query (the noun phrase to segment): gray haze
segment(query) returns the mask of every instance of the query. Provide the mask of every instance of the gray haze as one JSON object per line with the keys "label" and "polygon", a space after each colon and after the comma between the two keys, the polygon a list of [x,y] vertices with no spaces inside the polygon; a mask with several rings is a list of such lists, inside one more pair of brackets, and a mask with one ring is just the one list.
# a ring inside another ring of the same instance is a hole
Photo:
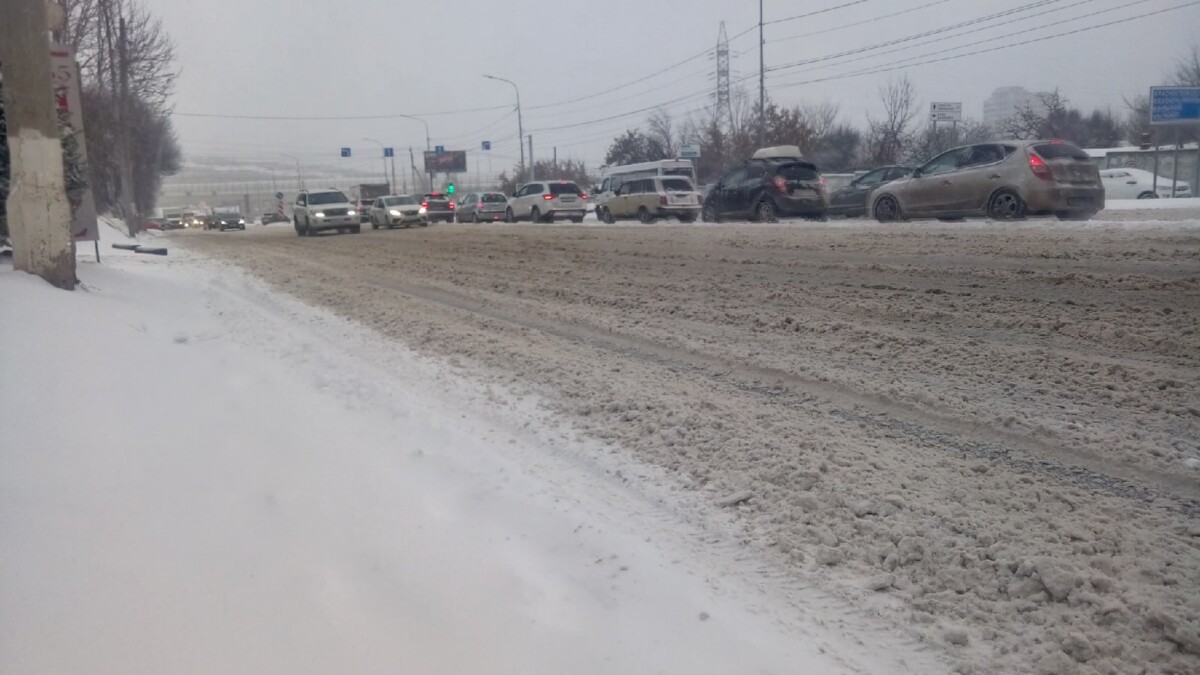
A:
{"label": "gray haze", "polygon": [[[678,117],[703,107],[713,86],[713,60],[704,56],[647,81],[575,104],[553,105],[628,83],[714,46],[722,19],[731,38],[758,22],[756,0],[607,0],[603,2],[394,0],[156,0],[151,4],[178,45],[180,75],[175,103],[176,112],[274,116],[336,116],[414,114],[513,105],[512,87],[480,76],[489,72],[520,84],[527,133],[534,135],[535,153],[543,157],[556,145],[560,157],[576,157],[598,166],[612,136],[645,120],[646,112],[565,129],[551,128],[608,118],[661,104]],[[1160,82],[1188,46],[1200,21],[1200,5],[1067,37],[893,72],[794,86],[786,84],[895,64],[899,60],[963,46],[949,55],[1118,20],[1183,4],[1186,0],[1065,0],[1045,2],[1021,15],[994,19],[987,26],[1041,11],[1047,14],[929,44],[937,35],[886,48],[903,50],[850,62],[848,57],[769,74],[768,93],[781,103],[834,101],[846,119],[858,125],[877,108],[877,88],[890,77],[908,74],[924,106],[931,100],[962,100],[967,117],[980,117],[983,99],[997,86],[1020,85],[1034,91],[1058,87],[1077,106],[1122,108],[1122,100]],[[355,158],[342,161],[346,169],[375,167],[379,148],[361,139],[368,136],[402,148],[425,146],[423,126],[407,119],[300,121],[216,119],[178,115],[174,121],[187,154],[277,160],[282,152],[337,165],[337,147],[354,146]],[[893,18],[800,39],[785,39],[927,4],[931,0],[871,0],[816,16],[767,26],[767,67],[816,58],[905,37],[1029,4],[1032,0],[952,0]],[[481,140],[492,140],[495,173],[517,161],[516,117],[504,109],[427,117],[435,144],[476,151]],[[733,41],[735,79],[753,75],[741,85],[757,96],[756,30]],[[845,4],[848,0],[803,1],[766,0],[766,21]],[[946,33],[952,36],[981,26],[973,26]],[[968,46],[1003,35],[1010,38]]]}

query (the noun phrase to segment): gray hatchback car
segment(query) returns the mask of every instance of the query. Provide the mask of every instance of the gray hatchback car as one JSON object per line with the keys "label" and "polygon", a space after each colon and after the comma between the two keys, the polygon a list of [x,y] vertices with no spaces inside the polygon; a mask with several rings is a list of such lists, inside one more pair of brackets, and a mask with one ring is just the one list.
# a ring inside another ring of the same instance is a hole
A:
{"label": "gray hatchback car", "polygon": [[460,223],[467,222],[479,223],[500,221],[504,219],[509,200],[504,194],[497,192],[468,193],[458,204],[455,217],[456,221]]}
{"label": "gray hatchback car", "polygon": [[959,147],[937,156],[913,172],[911,176],[882,185],[871,196],[870,213],[881,222],[913,218],[957,219],[967,217],[986,217],[999,220],[1023,218],[1028,215],[1053,215],[1065,220],[1088,219],[1104,207],[1105,194],[1098,167],[1085,152],[1069,142],[1039,141],[1000,141]]}

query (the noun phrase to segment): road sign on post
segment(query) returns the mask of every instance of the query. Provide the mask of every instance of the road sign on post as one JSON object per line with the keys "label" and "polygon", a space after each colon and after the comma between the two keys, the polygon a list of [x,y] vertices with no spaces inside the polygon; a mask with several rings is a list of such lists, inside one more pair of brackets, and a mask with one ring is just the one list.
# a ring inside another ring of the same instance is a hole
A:
{"label": "road sign on post", "polygon": [[439,156],[445,154],[445,147],[441,145],[437,145],[436,147],[435,145],[435,154]]}
{"label": "road sign on post", "polygon": [[491,141],[486,140],[482,142],[482,150],[485,151],[490,151],[492,147],[492,145]]}
{"label": "road sign on post", "polygon": [[687,145],[679,147],[678,157],[682,159],[693,159],[701,157],[701,150],[699,145]]}
{"label": "road sign on post", "polygon": [[352,156],[351,152],[351,148],[347,147],[342,147],[340,151],[341,157],[345,158],[349,158]]}
{"label": "road sign on post", "polygon": [[1150,125],[1200,125],[1200,87],[1177,87],[1158,86],[1150,88]]}
{"label": "road sign on post", "polygon": [[962,102],[933,102],[931,105],[930,120],[934,122],[962,122]]}
{"label": "road sign on post", "polygon": [[394,158],[394,148],[390,147],[386,147],[382,150],[384,151],[384,158]]}

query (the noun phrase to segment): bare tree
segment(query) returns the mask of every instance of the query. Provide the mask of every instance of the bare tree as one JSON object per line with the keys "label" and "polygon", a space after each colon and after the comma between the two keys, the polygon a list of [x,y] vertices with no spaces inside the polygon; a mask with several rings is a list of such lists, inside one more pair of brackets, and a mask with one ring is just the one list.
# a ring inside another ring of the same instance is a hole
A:
{"label": "bare tree", "polygon": [[654,112],[648,120],[648,138],[660,148],[667,157],[672,157],[676,156],[677,140],[674,130],[673,120],[670,114],[661,109]]}
{"label": "bare tree", "polygon": [[1200,43],[1193,43],[1188,54],[1177,62],[1175,72],[1172,79],[1174,84],[1180,86],[1200,86]]}
{"label": "bare tree", "polygon": [[869,160],[876,165],[896,163],[904,153],[910,139],[912,126],[916,113],[916,100],[915,89],[910,80],[906,76],[890,82],[879,90],[884,110],[884,117],[877,119],[868,115],[868,146]]}
{"label": "bare tree", "polygon": [[827,137],[837,124],[840,111],[839,105],[830,101],[822,101],[824,102],[802,105],[800,109],[808,125],[816,137],[821,138]]}

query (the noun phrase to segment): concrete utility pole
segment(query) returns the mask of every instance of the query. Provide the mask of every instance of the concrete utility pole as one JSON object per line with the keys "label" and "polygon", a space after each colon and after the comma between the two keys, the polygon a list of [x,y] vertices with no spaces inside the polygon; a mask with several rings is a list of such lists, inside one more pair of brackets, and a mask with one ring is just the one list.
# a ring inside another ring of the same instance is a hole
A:
{"label": "concrete utility pole", "polygon": [[761,149],[765,144],[765,50],[764,23],[763,0],[759,0],[760,17],[759,26],[760,58],[760,108],[759,121],[758,144]]}
{"label": "concrete utility pole", "polygon": [[528,137],[528,145],[529,147],[528,152],[530,172],[530,176],[529,180],[536,180],[536,171],[533,150],[533,137],[531,133]]}
{"label": "concrete utility pole", "polygon": [[136,205],[134,199],[133,152],[133,128],[132,111],[129,84],[129,45],[127,37],[125,17],[121,16],[118,20],[118,49],[120,81],[120,90],[118,106],[121,156],[120,169],[120,181],[121,187],[119,200],[128,231],[132,234],[141,230],[141,217],[136,211]]}
{"label": "concrete utility pole", "polygon": [[[518,143],[521,153],[520,168],[522,173],[525,171],[526,165],[524,151],[524,138],[522,114],[519,89],[516,83],[510,80],[486,74],[482,77],[507,83],[514,87],[516,95],[516,109],[518,120]],[[529,162],[532,166],[532,155]]]}
{"label": "concrete utility pole", "polygon": [[7,201],[7,214],[15,268],[37,275],[59,288],[73,290],[76,284],[75,255],[70,231],[72,216],[66,192],[60,135],[52,89],[46,6],[44,0],[0,0],[0,65],[4,80],[6,122],[11,164],[10,190]]}

